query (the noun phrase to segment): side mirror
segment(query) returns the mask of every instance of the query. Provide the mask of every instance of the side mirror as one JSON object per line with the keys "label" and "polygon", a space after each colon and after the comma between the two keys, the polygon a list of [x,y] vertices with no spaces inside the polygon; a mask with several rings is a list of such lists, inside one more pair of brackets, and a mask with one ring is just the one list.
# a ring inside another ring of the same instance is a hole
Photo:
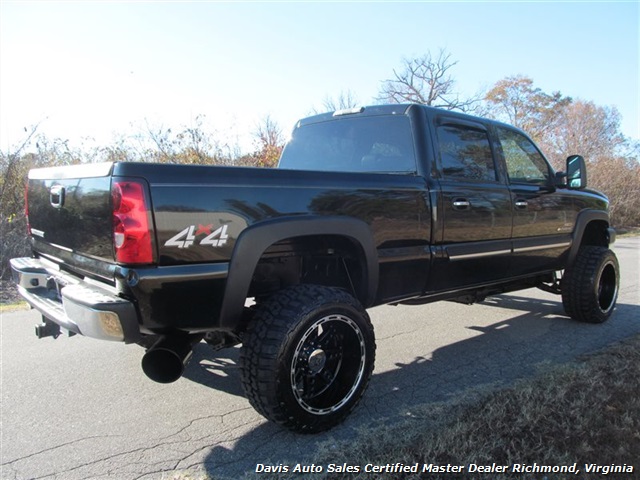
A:
{"label": "side mirror", "polygon": [[571,189],[584,189],[587,185],[587,174],[585,161],[583,157],[579,155],[573,155],[568,157],[566,161],[567,171],[566,175],[567,181],[567,187]]}

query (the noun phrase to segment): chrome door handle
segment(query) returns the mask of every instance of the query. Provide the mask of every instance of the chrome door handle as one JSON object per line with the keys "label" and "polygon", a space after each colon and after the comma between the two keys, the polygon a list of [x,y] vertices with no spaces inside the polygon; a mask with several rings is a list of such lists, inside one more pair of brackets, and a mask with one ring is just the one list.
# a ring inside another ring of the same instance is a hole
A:
{"label": "chrome door handle", "polygon": [[461,198],[459,199],[455,199],[453,202],[453,206],[455,209],[462,210],[470,208],[471,205],[469,201],[465,199]]}
{"label": "chrome door handle", "polygon": [[528,202],[526,200],[522,199],[518,199],[516,200],[515,201],[515,206],[516,208],[520,208],[522,209],[527,207],[528,206]]}

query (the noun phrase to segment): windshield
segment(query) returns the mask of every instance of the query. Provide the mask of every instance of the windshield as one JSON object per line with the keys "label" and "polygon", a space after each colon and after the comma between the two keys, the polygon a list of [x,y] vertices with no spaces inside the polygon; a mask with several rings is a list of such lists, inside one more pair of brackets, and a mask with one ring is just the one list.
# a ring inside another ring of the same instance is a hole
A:
{"label": "windshield", "polygon": [[411,127],[409,117],[385,115],[366,117],[343,117],[328,121],[304,125],[294,130],[292,137],[284,149],[278,167],[284,169],[348,172],[402,173],[412,173],[416,171],[416,166]]}

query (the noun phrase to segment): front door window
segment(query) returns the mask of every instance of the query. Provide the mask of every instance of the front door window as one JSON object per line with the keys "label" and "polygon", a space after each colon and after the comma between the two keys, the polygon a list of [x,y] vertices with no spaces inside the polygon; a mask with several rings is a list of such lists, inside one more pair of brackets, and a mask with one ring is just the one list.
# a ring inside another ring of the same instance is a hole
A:
{"label": "front door window", "polygon": [[550,174],[548,164],[534,145],[528,138],[518,132],[501,128],[498,128],[498,135],[502,148],[506,163],[510,184],[543,185],[548,184]]}

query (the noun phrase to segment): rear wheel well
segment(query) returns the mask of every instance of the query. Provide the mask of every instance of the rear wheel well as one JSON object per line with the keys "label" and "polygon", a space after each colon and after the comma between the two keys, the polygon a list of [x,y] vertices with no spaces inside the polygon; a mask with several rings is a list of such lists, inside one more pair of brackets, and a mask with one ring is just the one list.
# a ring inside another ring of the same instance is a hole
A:
{"label": "rear wheel well", "polygon": [[261,255],[252,277],[248,295],[257,299],[264,298],[286,287],[301,284],[311,284],[343,288],[349,292],[361,302],[365,302],[367,295],[367,277],[365,255],[361,246],[348,237],[337,235],[314,235],[289,238],[278,242],[268,247]]}

